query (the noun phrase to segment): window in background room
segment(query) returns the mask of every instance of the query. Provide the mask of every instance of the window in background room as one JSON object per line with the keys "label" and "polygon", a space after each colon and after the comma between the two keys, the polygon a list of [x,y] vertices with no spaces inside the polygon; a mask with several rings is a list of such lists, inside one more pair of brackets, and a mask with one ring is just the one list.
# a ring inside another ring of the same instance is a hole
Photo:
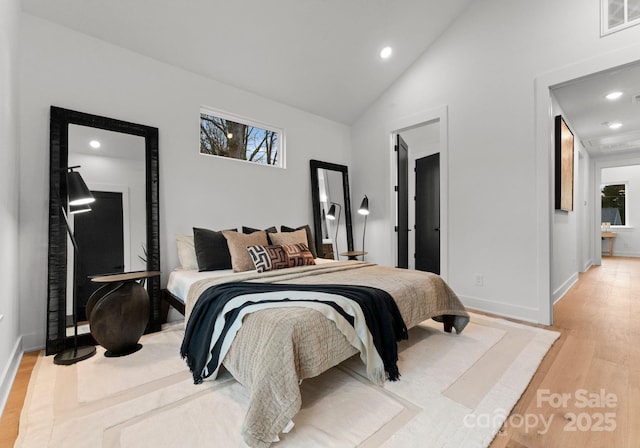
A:
{"label": "window in background room", "polygon": [[627,209],[627,185],[624,183],[616,183],[614,184],[605,184],[601,185],[601,195],[602,213],[601,219],[602,223],[609,223],[613,226],[623,226],[627,225],[626,213]]}
{"label": "window in background room", "polygon": [[200,115],[200,154],[210,155],[257,163],[259,164],[284,168],[284,130],[275,127],[262,124],[208,108],[201,108]]}
{"label": "window in background room", "polygon": [[640,0],[601,0],[601,35],[603,36],[640,23]]}

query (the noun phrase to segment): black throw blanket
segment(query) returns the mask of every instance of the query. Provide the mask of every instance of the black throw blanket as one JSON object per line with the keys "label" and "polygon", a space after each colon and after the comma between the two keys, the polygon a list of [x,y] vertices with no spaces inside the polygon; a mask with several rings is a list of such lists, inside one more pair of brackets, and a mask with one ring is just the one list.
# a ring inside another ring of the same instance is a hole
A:
{"label": "black throw blanket", "polygon": [[[291,307],[302,300],[287,298],[287,292],[296,291],[322,292],[341,296],[352,301],[360,307],[365,318],[366,323],[376,349],[382,360],[389,380],[397,381],[400,375],[397,366],[397,341],[408,338],[407,329],[396,303],[388,293],[380,289],[366,286],[338,285],[309,285],[238,282],[231,282],[211,287],[204,291],[196,303],[187,324],[180,354],[186,361],[193,375],[195,384],[202,383],[205,366],[211,374],[222,361],[219,357],[222,343],[226,334],[244,307],[259,303],[275,302],[274,300],[256,301],[246,301],[226,313],[222,333],[211,350],[212,360],[207,364],[216,319],[228,302],[236,297],[249,294],[283,291],[282,298],[276,301],[291,301]],[[353,325],[353,318],[349,315],[336,303],[323,300],[314,301],[330,305]]]}

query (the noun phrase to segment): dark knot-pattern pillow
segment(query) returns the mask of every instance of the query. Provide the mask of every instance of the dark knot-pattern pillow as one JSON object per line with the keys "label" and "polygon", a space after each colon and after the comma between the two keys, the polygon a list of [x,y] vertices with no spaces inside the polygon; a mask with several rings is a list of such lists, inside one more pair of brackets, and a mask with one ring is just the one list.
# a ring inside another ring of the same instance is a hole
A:
{"label": "dark knot-pattern pillow", "polygon": [[247,250],[253,262],[257,272],[263,272],[291,267],[310,265],[314,265],[315,263],[312,255],[305,245],[301,244],[294,244],[290,245],[269,245],[265,246],[259,245],[248,246]]}
{"label": "dark knot-pattern pillow", "polygon": [[289,266],[292,267],[310,265],[316,265],[312,254],[306,245],[298,243],[300,244],[283,244],[282,246],[288,257],[289,261]]}
{"label": "dark knot-pattern pillow", "polygon": [[278,245],[263,246],[255,245],[253,246],[248,246],[247,249],[257,271],[262,272],[285,268],[289,267],[289,263],[287,255],[282,246]]}

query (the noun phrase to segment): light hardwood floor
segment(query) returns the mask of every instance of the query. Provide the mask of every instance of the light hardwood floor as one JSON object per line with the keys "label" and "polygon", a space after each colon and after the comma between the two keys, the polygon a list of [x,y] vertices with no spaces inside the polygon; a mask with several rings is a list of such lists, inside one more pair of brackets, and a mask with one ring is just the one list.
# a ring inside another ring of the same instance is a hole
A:
{"label": "light hardwood floor", "polygon": [[11,390],[11,392],[0,421],[0,447],[12,447],[18,434],[19,420],[32,371],[38,357],[39,352],[32,352],[24,354]]}
{"label": "light hardwood floor", "polygon": [[[592,267],[587,273],[580,275],[580,279],[554,307],[554,329],[561,332],[561,336],[549,352],[499,434],[493,441],[491,448],[510,448],[599,447],[632,448],[640,445],[640,258],[605,257],[601,266]],[[616,404],[607,408],[606,397],[611,405],[614,396]],[[550,422],[547,431],[541,421]]]}
{"label": "light hardwood floor", "polygon": [[[579,281],[554,308],[555,324],[550,328],[561,332],[561,336],[550,350],[501,431],[491,444],[491,448],[615,447],[620,448],[640,447],[640,259],[630,258],[606,257],[600,267],[593,267],[586,273],[580,275]],[[0,447],[12,447],[17,435],[19,419],[29,379],[38,353],[29,353],[24,356],[6,408],[0,422]],[[616,398],[615,406],[605,407],[601,395]],[[542,419],[550,424],[546,430]],[[567,397],[562,404],[561,394]],[[550,399],[541,401],[542,396]]]}

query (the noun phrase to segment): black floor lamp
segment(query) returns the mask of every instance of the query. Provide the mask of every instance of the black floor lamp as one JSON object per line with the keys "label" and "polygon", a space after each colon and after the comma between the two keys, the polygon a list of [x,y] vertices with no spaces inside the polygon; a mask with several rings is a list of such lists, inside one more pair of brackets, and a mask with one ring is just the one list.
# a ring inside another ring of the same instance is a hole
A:
{"label": "black floor lamp", "polygon": [[[73,171],[80,166],[71,167],[61,169],[66,172],[69,210],[69,214],[73,214],[91,211],[89,204],[96,201],[86,185],[79,172]],[[77,307],[76,289],[74,285],[72,297],[72,313],[74,329],[74,346],[59,353],[54,358],[54,364],[61,365],[70,365],[93,356],[96,352],[95,346],[86,346],[78,347],[78,334]],[[70,226],[65,208],[58,191],[56,191],[58,200],[68,233],[74,248],[74,272],[78,264],[79,254],[78,247],[74,236]]]}
{"label": "black floor lamp", "polygon": [[[332,202],[326,217],[331,220],[335,220],[336,222],[335,239],[334,237],[335,247],[335,252],[336,250],[335,259],[338,260],[339,258],[339,254],[337,238],[338,233],[340,216],[341,212],[341,208],[340,204],[334,203]],[[338,213],[336,219],[336,205],[338,208]]]}
{"label": "black floor lamp", "polygon": [[365,235],[366,231],[367,217],[369,213],[369,206],[368,197],[365,195],[358,211],[359,214],[364,215],[364,219],[363,238],[362,248],[363,256],[363,261],[364,261],[365,254],[364,256],[365,249]]}

